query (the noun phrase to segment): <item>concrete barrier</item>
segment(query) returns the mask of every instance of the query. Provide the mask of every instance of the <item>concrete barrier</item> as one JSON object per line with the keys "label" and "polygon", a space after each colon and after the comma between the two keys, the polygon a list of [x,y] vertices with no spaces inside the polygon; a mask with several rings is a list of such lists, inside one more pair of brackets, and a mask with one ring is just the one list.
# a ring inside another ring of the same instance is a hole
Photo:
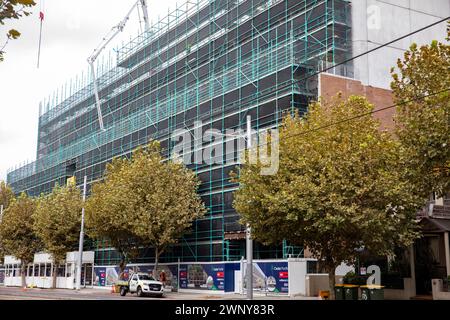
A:
{"label": "concrete barrier", "polygon": [[[329,279],[328,274],[307,274],[305,278],[305,289],[306,293],[305,295],[309,297],[314,297],[318,296],[320,291],[328,291],[330,290],[329,283]],[[335,276],[335,280],[337,284],[343,282],[343,276]]]}
{"label": "concrete barrier", "polygon": [[[329,285],[328,274],[308,274],[305,278],[306,296],[318,296],[319,291],[325,291],[330,290]],[[385,289],[384,294],[385,300],[408,300],[415,296],[415,285],[413,279],[409,278],[403,279],[404,283],[404,289]],[[336,276],[335,280],[336,284],[343,283],[343,276]]]}
{"label": "concrete barrier", "polygon": [[432,292],[433,300],[450,300],[450,292],[447,292],[443,291],[443,280],[441,279],[432,279]]}
{"label": "concrete barrier", "polygon": [[404,289],[386,289],[384,290],[384,294],[385,300],[409,300],[416,295],[415,284],[413,279],[411,278],[405,278],[403,279],[404,285]]}

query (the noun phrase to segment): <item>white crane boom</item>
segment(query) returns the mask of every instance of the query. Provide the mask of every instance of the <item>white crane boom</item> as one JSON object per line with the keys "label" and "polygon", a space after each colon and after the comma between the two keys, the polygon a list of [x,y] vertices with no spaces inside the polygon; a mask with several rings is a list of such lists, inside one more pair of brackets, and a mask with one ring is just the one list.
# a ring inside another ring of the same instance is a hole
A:
{"label": "white crane boom", "polygon": [[123,31],[132,13],[136,8],[139,10],[138,6],[140,5],[143,12],[144,21],[145,25],[145,29],[147,32],[150,28],[148,13],[147,0],[137,0],[127,14],[124,19],[111,29],[109,33],[105,36],[99,46],[95,49],[91,55],[87,60],[90,66],[91,74],[93,79],[94,93],[98,115],[98,117],[100,128],[103,132],[105,130],[104,126],[100,100],[97,79],[94,64],[96,60],[101,53],[107,46],[117,35]]}

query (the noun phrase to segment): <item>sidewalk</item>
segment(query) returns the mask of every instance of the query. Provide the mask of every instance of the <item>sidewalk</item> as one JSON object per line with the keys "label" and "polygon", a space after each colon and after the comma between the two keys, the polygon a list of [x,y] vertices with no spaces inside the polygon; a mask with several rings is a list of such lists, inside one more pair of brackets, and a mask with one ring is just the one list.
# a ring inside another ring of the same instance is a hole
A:
{"label": "sidewalk", "polygon": [[[181,300],[247,300],[246,295],[242,295],[233,293],[225,293],[205,291],[200,291],[194,292],[190,290],[182,290],[179,292],[166,292],[164,297],[168,299]],[[299,296],[291,297],[287,295],[267,295],[259,293],[254,293],[254,300],[319,300],[319,297],[309,297]],[[119,293],[112,293],[104,288],[94,288],[92,289],[83,289],[81,292],[85,294],[100,295],[119,296]],[[128,294],[127,297],[134,297],[135,295]]]}
{"label": "sidewalk", "polygon": [[[156,298],[138,297],[134,294],[127,294],[124,298],[117,293],[111,293],[110,289],[102,288],[87,288],[79,291],[64,289],[41,289],[37,288],[23,290],[25,289],[14,287],[0,287],[0,300],[25,300],[29,299],[38,300],[141,300],[145,299],[160,300],[210,300],[226,301],[247,300],[246,296],[232,293],[227,294],[209,291],[187,292],[167,292],[163,298]],[[259,293],[254,293],[254,300],[318,300],[318,297],[301,297],[303,296],[290,297],[286,295],[267,295]]]}

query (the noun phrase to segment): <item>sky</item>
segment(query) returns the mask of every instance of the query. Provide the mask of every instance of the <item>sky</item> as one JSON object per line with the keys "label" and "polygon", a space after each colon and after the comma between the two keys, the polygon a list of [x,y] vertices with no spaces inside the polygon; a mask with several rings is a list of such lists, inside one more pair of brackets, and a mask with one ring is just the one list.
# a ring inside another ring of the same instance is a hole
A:
{"label": "sky", "polygon": [[[8,20],[4,26],[0,26],[0,46],[7,39],[3,36],[9,29],[14,28],[23,33],[18,40],[9,42],[6,48],[5,61],[0,63],[0,180],[6,180],[7,170],[28,161],[34,161],[36,157],[37,132],[39,111],[39,103],[50,94],[83,71],[87,71],[87,58],[100,43],[104,36],[123,19],[136,0],[34,0],[38,3],[32,10],[33,14],[16,21]],[[108,48],[111,49],[137,35],[140,29],[139,16],[135,9],[122,35],[121,33]],[[150,20],[156,21],[158,17],[165,17],[169,8],[174,9],[177,1],[173,0],[148,0]],[[39,10],[45,13],[40,64],[40,69],[37,68],[37,62],[39,35]],[[180,5],[185,1],[179,0]]]}

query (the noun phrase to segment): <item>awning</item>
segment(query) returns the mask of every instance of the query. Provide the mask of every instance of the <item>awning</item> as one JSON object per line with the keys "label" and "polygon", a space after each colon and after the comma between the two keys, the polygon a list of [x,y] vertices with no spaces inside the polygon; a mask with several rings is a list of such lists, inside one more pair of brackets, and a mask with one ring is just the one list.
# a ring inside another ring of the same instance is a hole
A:
{"label": "awning", "polygon": [[422,232],[427,233],[439,233],[450,232],[450,219],[445,219],[433,218],[425,217],[419,222]]}

